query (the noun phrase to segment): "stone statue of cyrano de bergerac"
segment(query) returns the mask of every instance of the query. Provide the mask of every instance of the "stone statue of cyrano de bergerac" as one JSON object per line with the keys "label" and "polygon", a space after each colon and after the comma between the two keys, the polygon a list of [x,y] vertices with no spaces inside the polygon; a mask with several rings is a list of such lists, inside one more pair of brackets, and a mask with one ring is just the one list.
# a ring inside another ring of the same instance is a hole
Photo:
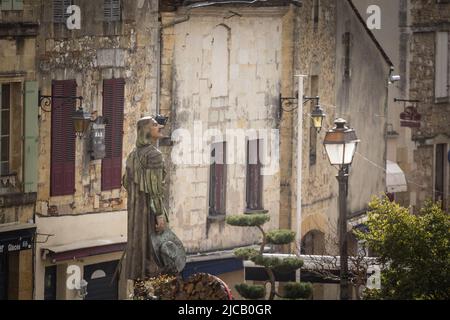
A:
{"label": "stone statue of cyrano de bergerac", "polygon": [[128,194],[128,237],[125,262],[125,272],[127,280],[146,280],[164,274],[176,275],[182,271],[186,263],[186,254],[182,243],[168,227],[168,215],[164,199],[165,195],[164,190],[165,177],[166,173],[162,153],[156,146],[159,139],[163,138],[162,130],[168,120],[160,115],[155,117],[145,117],[140,119],[137,124],[137,139],[135,149],[129,154],[126,164],[126,171],[123,177],[123,184]]}

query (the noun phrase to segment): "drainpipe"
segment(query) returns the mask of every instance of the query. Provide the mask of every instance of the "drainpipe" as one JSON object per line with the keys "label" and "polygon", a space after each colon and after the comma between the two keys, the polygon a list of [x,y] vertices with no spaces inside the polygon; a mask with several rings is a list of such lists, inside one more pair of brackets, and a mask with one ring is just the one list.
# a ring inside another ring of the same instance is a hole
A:
{"label": "drainpipe", "polygon": [[162,19],[160,11],[159,4],[160,0],[156,1],[156,10],[158,15],[157,32],[157,64],[156,68],[157,76],[156,74],[157,80],[157,85],[156,100],[155,113],[157,116],[160,112],[160,106],[161,84],[161,73],[162,53],[162,49],[161,51],[162,43],[162,32],[161,27]]}

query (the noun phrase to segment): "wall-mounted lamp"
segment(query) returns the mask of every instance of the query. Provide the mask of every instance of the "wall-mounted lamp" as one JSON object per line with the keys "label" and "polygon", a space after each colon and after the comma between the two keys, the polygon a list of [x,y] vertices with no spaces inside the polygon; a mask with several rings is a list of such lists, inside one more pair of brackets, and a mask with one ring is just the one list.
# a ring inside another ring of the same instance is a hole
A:
{"label": "wall-mounted lamp", "polygon": [[[314,109],[311,114],[313,125],[317,132],[320,132],[323,127],[323,122],[326,116],[326,114],[323,109],[320,105],[320,97],[311,97],[303,96],[303,104],[308,102],[314,100],[316,101],[316,105]],[[279,96],[279,103],[280,107],[279,112],[279,116],[280,120],[283,112],[292,112],[298,109],[298,93],[295,97],[285,97]]]}
{"label": "wall-mounted lamp", "polygon": [[[51,112],[52,101],[53,99],[72,100],[79,101],[79,106],[77,110],[73,112],[72,117],[73,125],[76,136],[80,138],[83,138],[90,127],[92,123],[96,123],[107,124],[107,120],[102,117],[92,120],[91,114],[83,110],[83,102],[84,98],[81,96],[66,96],[46,95],[42,95],[39,90],[39,107],[45,112]],[[51,109],[45,109],[49,107]]]}

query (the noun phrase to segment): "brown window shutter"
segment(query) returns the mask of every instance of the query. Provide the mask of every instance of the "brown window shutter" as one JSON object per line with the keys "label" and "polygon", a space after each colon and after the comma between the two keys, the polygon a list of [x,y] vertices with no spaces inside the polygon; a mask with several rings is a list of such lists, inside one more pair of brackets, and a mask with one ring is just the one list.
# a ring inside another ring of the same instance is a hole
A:
{"label": "brown window shutter", "polygon": [[[73,194],[75,190],[75,134],[73,126],[72,115],[76,106],[76,101],[72,99],[53,98],[52,101],[52,122],[51,145],[51,196],[60,196]],[[76,82],[73,80],[67,80],[63,81],[53,81],[52,86],[52,96],[76,96]]]}
{"label": "brown window shutter", "polygon": [[210,179],[209,202],[209,215],[226,215],[226,172],[227,167],[226,162],[226,142],[222,142],[220,143],[216,143],[212,145],[212,149],[211,156],[213,161],[210,167]]}
{"label": "brown window shutter", "polygon": [[262,186],[261,163],[260,154],[259,156],[261,145],[261,140],[249,140],[247,146],[247,166],[246,189],[246,195],[247,209],[252,210],[262,210]]}
{"label": "brown window shutter", "polygon": [[121,188],[122,164],[123,134],[124,102],[124,87],[125,83],[123,79],[112,79],[110,80],[104,80],[103,91],[103,115],[108,121],[106,128],[105,140],[106,148],[106,155],[102,162],[102,190],[105,191]]}
{"label": "brown window shutter", "polygon": [[73,0],[53,0],[53,22],[56,23],[65,23],[66,21],[69,16],[70,15],[66,13],[68,7],[72,5]]}
{"label": "brown window shutter", "polygon": [[121,19],[121,1],[119,0],[104,0],[104,17],[105,21],[109,22],[116,21],[120,21]]}

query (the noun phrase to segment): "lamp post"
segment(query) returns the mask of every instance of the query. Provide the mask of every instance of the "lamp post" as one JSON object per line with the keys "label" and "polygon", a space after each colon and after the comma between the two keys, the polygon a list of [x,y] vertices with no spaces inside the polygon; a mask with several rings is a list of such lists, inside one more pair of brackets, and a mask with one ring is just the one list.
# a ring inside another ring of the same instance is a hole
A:
{"label": "lamp post", "polygon": [[348,279],[347,222],[347,205],[348,183],[348,171],[349,167],[352,163],[359,141],[354,130],[346,126],[346,120],[340,118],[335,121],[335,126],[327,132],[323,143],[331,165],[336,166],[339,170],[337,177],[339,188],[339,215],[338,220],[339,240],[340,262],[340,300],[349,300],[350,296]]}

